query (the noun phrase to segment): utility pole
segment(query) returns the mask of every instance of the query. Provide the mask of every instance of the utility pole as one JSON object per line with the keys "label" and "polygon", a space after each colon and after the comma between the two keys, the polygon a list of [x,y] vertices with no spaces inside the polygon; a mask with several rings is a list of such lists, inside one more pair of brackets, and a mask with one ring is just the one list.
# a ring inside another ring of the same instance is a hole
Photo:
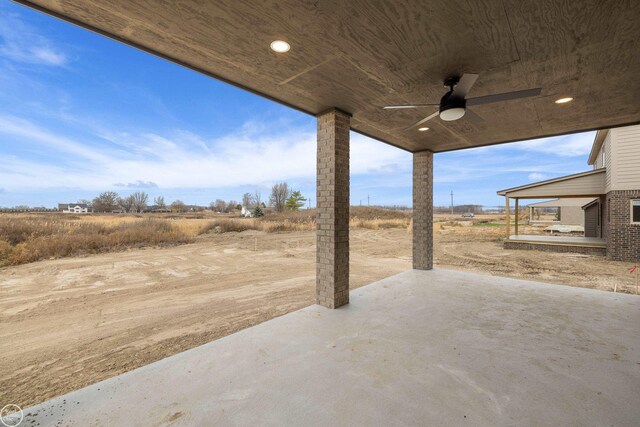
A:
{"label": "utility pole", "polygon": [[451,215],[455,214],[454,213],[454,198],[453,191],[451,191]]}
{"label": "utility pole", "polygon": [[367,195],[367,206],[370,206],[370,197],[371,196]]}

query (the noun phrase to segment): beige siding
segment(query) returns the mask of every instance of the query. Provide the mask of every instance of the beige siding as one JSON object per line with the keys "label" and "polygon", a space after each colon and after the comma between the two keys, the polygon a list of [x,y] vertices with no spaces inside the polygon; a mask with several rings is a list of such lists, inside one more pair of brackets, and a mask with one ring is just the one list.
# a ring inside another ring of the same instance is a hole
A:
{"label": "beige siding", "polygon": [[565,206],[560,208],[561,212],[559,224],[563,225],[584,225],[584,212],[582,208],[577,206]]}
{"label": "beige siding", "polygon": [[611,132],[609,132],[606,137],[603,143],[601,151],[604,152],[604,164],[607,170],[605,178],[605,182],[606,192],[611,191],[612,183],[612,176],[613,172],[612,163],[612,157],[613,155],[611,137]]}
{"label": "beige siding", "polygon": [[508,196],[513,198],[517,197],[538,198],[558,197],[569,196],[595,196],[606,193],[605,188],[605,172],[601,173],[595,173],[562,181],[543,184],[535,187],[512,191],[507,193]]}
{"label": "beige siding", "polygon": [[607,187],[607,191],[614,190],[635,190],[640,189],[640,125],[621,128],[612,129],[609,134],[612,138],[613,144],[607,144],[611,146],[612,155],[611,174],[611,183]]}
{"label": "beige siding", "polygon": [[[596,160],[594,164],[593,165],[593,170],[598,169],[602,167],[603,161],[602,162],[603,157],[604,145],[603,145],[600,150],[596,158]],[[609,138],[609,136],[606,137]]]}

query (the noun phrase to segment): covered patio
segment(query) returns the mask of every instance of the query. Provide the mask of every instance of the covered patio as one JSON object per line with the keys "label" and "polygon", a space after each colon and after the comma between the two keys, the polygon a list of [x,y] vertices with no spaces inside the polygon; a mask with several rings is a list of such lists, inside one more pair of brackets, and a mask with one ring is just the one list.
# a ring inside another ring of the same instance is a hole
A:
{"label": "covered patio", "polygon": [[25,425],[55,426],[146,425],[281,425],[312,426],[341,425],[487,425],[637,425],[640,413],[636,398],[640,393],[640,307],[636,296],[436,269],[429,271],[409,271],[352,291],[349,305],[333,312],[317,304],[25,410]]}
{"label": "covered patio", "polygon": [[[556,236],[526,235],[520,234],[519,200],[558,198],[566,200],[571,199],[590,204],[598,204],[596,209],[597,217],[594,226],[601,227],[601,221],[599,200],[606,194],[605,185],[606,170],[602,168],[585,172],[542,181],[498,191],[497,194],[505,197],[505,205],[506,219],[504,247],[510,249],[527,249],[600,255],[606,255],[607,244],[600,231],[596,236]],[[515,200],[514,219],[513,224],[514,235],[512,232],[511,198]],[[554,205],[562,205],[562,202],[548,202]]]}
{"label": "covered patio", "polygon": [[[317,117],[317,244],[315,305],[26,410],[27,420],[46,425],[421,425],[425,424],[528,425],[635,424],[640,415],[636,397],[640,392],[638,297],[433,269],[433,159],[435,153],[639,123],[640,59],[634,47],[640,37],[640,4],[609,1],[582,3],[498,1],[337,1],[309,2],[165,1],[17,0],[23,4]],[[413,154],[413,270],[349,293],[350,130],[405,150]]]}

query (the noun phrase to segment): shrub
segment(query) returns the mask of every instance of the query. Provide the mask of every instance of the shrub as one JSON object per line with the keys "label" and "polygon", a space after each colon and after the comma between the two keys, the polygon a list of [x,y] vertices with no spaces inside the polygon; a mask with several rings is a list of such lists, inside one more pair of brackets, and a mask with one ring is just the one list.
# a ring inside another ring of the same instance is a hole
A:
{"label": "shrub", "polygon": [[110,224],[103,224],[54,215],[0,217],[0,266],[21,264],[49,258],[55,258],[120,250],[142,246],[186,243],[192,241],[191,237],[166,220],[148,219]]}
{"label": "shrub", "polygon": [[220,233],[235,232],[240,232],[248,230],[259,230],[260,228],[254,219],[233,219],[223,218],[213,220],[204,225],[201,229],[200,234],[205,234],[212,231]]}

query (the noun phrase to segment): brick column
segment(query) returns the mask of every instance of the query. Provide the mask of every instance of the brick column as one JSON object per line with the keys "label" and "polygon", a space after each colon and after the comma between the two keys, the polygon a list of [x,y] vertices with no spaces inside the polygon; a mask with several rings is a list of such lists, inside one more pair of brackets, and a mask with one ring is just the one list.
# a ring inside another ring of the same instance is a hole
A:
{"label": "brick column", "polygon": [[433,153],[429,151],[424,151],[413,154],[413,268],[421,270],[429,270],[433,268]]}
{"label": "brick column", "polygon": [[333,109],[317,115],[317,221],[316,274],[316,302],[326,307],[336,308],[349,303],[349,143],[350,115],[339,110]]}

